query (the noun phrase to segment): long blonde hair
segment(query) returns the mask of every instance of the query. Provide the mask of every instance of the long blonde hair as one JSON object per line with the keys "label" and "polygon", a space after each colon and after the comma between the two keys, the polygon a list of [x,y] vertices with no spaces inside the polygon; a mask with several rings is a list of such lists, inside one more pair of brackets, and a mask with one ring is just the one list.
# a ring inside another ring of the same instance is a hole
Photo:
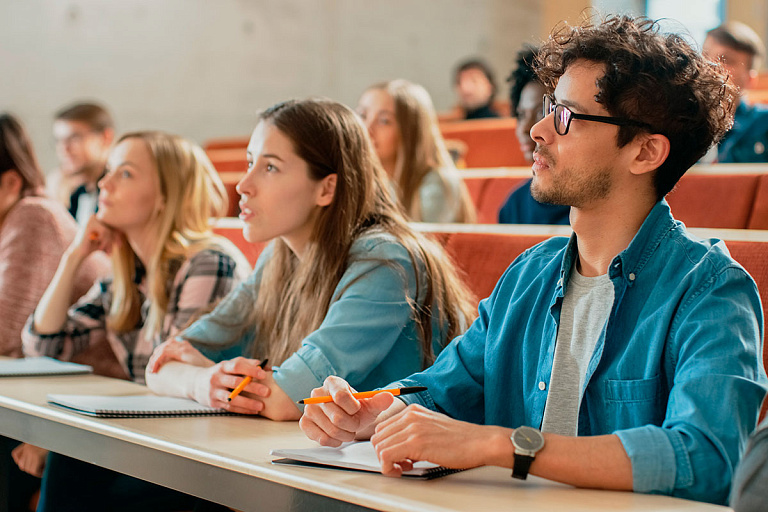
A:
{"label": "long blonde hair", "polygon": [[[349,253],[353,242],[364,233],[380,232],[392,235],[407,249],[417,275],[416,302],[423,296],[423,301],[411,304],[421,343],[423,365],[428,365],[434,358],[432,347],[433,318],[436,314],[444,339],[449,340],[458,334],[475,316],[471,295],[457,276],[452,263],[439,245],[411,229],[388,192],[386,175],[377,158],[365,128],[354,112],[342,104],[328,100],[293,100],[275,105],[260,115],[261,121],[272,124],[293,142],[295,153],[309,165],[311,179],[320,180],[330,174],[338,174],[333,202],[321,210],[303,258],[299,260],[281,238],[275,239],[272,258],[265,265],[254,311],[258,342],[254,348],[260,358],[266,354],[278,365],[296,351],[304,338],[319,327],[328,312],[336,288],[350,262]],[[388,261],[376,261],[382,265],[395,265]]]}
{"label": "long blonde hair", "polygon": [[[151,303],[144,327],[148,339],[161,333],[168,304],[170,282],[183,262],[197,252],[210,247],[230,247],[231,243],[212,234],[209,218],[213,216],[223,216],[227,213],[228,200],[226,190],[205,152],[198,146],[178,136],[155,131],[145,131],[125,134],[116,143],[130,139],[139,139],[145,143],[156,165],[164,207],[158,214],[156,239],[160,240],[146,267],[147,295]],[[112,253],[113,275],[113,299],[109,313],[108,326],[115,331],[122,332],[135,329],[141,318],[141,304],[136,275],[136,255],[128,243],[123,241],[114,245]]]}
{"label": "long blonde hair", "polygon": [[[393,98],[395,107],[395,116],[400,134],[400,143],[395,170],[396,182],[399,199],[410,219],[414,221],[422,221],[422,214],[418,191],[427,174],[434,171],[439,175],[445,195],[453,195],[451,188],[447,180],[446,173],[456,171],[440,131],[436,113],[430,96],[426,89],[420,85],[401,79],[373,85],[367,90],[383,90]],[[466,188],[462,181],[460,189],[460,206],[456,221],[470,223],[476,221],[476,211]]]}

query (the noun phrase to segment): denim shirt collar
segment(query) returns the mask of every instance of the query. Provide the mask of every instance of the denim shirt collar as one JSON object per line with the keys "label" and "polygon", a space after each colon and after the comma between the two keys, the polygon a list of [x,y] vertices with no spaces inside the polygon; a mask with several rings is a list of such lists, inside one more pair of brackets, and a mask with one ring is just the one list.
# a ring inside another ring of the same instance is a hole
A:
{"label": "denim shirt collar", "polygon": [[[608,275],[611,280],[621,277],[628,286],[632,286],[664,238],[676,226],[676,222],[672,216],[669,206],[665,199],[657,202],[648,215],[628,246],[613,259],[608,270]],[[577,245],[577,236],[573,232],[566,247],[560,270],[560,277],[557,288],[557,295],[562,297],[564,293],[564,286],[568,282],[578,250]]]}

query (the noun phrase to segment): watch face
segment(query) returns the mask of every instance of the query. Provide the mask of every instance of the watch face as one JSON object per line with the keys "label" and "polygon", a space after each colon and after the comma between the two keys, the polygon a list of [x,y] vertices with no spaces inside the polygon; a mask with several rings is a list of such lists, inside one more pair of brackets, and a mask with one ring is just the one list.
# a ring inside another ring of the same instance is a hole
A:
{"label": "watch face", "polygon": [[538,430],[528,427],[522,426],[515,430],[512,437],[514,444],[520,449],[534,452],[540,450],[544,444],[544,438]]}

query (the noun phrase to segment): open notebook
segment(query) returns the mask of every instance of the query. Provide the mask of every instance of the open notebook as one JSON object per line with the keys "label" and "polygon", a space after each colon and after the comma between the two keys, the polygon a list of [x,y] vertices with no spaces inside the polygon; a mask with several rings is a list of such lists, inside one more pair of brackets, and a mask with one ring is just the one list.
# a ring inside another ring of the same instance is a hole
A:
{"label": "open notebook", "polygon": [[0,360],[0,377],[50,376],[54,375],[87,374],[92,373],[93,370],[91,366],[61,361],[47,357],[27,357],[29,358]]}
{"label": "open notebook", "polygon": [[190,399],[151,395],[110,396],[96,395],[74,395],[48,394],[47,401],[51,404],[85,415],[106,418],[159,417],[193,416],[210,415],[226,415],[232,413],[222,410],[202,405]]}
{"label": "open notebook", "polygon": [[[306,449],[283,449],[271,450],[270,455],[284,458],[272,460],[273,464],[297,465],[338,469],[355,470],[380,473],[381,469],[380,464],[374,449],[370,441],[346,443],[339,448],[321,447]],[[431,479],[463,470],[445,468],[429,462],[416,462],[413,469],[403,473],[403,476],[427,479]]]}

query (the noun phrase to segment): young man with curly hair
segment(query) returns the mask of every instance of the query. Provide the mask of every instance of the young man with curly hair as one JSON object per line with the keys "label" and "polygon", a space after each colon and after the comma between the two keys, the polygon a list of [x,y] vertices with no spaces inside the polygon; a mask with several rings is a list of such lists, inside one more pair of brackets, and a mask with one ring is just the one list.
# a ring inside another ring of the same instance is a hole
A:
{"label": "young man with curly hair", "polygon": [[331,376],[314,394],[332,394],[334,403],[307,406],[300,425],[310,437],[326,445],[371,436],[385,474],[397,475],[420,459],[460,469],[488,464],[512,468],[516,478],[532,474],[577,486],[668,494],[695,500],[726,503],[734,469],[749,433],[754,429],[768,380],[761,362],[762,310],[755,282],[729,255],[722,241],[697,239],[673,218],[663,196],[729,127],[736,93],[720,66],[705,60],[679,36],[661,34],[656,24],[644,18],[612,17],[600,23],[559,29],[541,48],[536,71],[547,91],[545,117],[530,130],[535,142],[532,193],[537,200],[571,206],[572,238],[553,238],[521,254],[504,273],[491,296],[480,304],[479,318],[443,351],[432,367],[394,384],[398,386],[426,386],[429,390],[397,400],[387,393],[365,400],[355,400],[347,383]]}

